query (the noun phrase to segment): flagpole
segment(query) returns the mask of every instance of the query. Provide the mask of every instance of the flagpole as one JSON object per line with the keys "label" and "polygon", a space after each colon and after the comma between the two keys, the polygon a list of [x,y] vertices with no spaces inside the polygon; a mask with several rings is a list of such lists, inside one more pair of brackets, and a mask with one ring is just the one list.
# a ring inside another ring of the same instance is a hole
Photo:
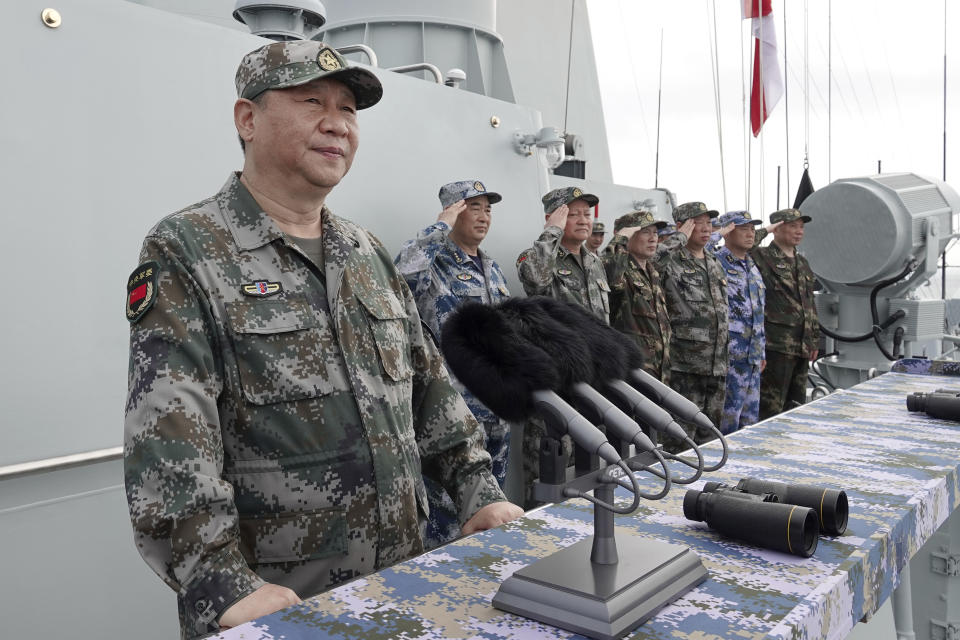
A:
{"label": "flagpole", "polygon": [[[944,0],[944,53],[943,76],[943,158],[942,179],[946,183],[947,175],[946,171],[947,155],[947,47],[947,0]],[[942,253],[941,260],[941,293],[942,299],[946,299],[946,250]]]}
{"label": "flagpole", "polygon": [[663,35],[664,31],[661,27],[660,50],[659,70],[658,91],[657,128],[656,139],[655,166],[655,189],[658,185],[659,159],[660,137],[661,110],[662,94],[662,80],[663,58]]}
{"label": "flagpole", "polygon": [[[789,142],[790,138],[789,119],[789,84],[788,61],[787,11],[787,0],[783,0],[783,27],[784,41],[783,45],[784,57],[784,103],[785,115],[786,179],[786,193],[790,194],[790,147]],[[778,204],[777,208],[779,211],[779,185],[778,188]]]}

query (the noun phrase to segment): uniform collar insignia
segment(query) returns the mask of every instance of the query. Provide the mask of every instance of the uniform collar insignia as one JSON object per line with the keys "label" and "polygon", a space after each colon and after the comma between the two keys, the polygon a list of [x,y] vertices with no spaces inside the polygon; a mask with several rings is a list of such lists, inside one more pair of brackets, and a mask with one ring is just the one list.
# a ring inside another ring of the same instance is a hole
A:
{"label": "uniform collar insignia", "polygon": [[257,281],[242,285],[241,290],[244,295],[255,297],[267,297],[278,294],[282,291],[282,285],[278,282]]}

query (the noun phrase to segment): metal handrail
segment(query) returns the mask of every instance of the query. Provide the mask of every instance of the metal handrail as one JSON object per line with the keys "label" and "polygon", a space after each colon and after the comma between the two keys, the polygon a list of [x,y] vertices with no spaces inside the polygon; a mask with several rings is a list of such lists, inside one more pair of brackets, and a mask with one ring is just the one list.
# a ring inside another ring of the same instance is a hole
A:
{"label": "metal handrail", "polygon": [[97,450],[9,465],[0,467],[0,480],[5,480],[17,477],[60,470],[118,459],[123,456],[123,446]]}
{"label": "metal handrail", "polygon": [[437,84],[444,84],[442,73],[437,66],[429,63],[417,63],[413,64],[400,66],[387,69],[389,71],[400,73],[406,73],[416,71],[430,71],[434,76]]}
{"label": "metal handrail", "polygon": [[357,53],[362,53],[367,56],[370,66],[375,67],[379,67],[377,55],[371,47],[361,44],[355,44],[353,45],[349,45],[342,47],[338,47],[336,50],[342,54]]}

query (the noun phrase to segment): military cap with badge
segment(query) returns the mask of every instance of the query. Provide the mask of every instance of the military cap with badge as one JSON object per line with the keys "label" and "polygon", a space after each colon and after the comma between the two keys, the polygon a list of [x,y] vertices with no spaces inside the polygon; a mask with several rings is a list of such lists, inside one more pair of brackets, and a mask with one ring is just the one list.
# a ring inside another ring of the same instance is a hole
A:
{"label": "military cap with badge", "polygon": [[715,218],[719,216],[719,211],[708,209],[704,203],[695,201],[681,204],[673,210],[673,215],[674,221],[679,224],[687,220],[707,213],[711,219]]}
{"label": "military cap with badge", "polygon": [[813,219],[809,216],[804,214],[797,209],[793,208],[788,208],[777,211],[770,215],[770,219],[771,223],[783,222],[786,223],[792,222],[796,220],[801,220],[805,223],[808,223]]}
{"label": "military cap with badge", "polygon": [[604,223],[600,221],[594,221],[592,228],[592,234],[605,234],[606,232]]}
{"label": "military cap with badge", "polygon": [[443,207],[446,208],[460,200],[465,200],[479,196],[486,196],[491,204],[496,204],[502,200],[502,196],[497,193],[487,191],[483,183],[478,180],[466,180],[447,183],[441,187],[438,196]]}
{"label": "military cap with badge", "polygon": [[552,190],[542,197],[542,201],[545,213],[550,214],[562,205],[566,205],[578,199],[584,200],[590,206],[596,206],[599,202],[599,198],[592,194],[585,193],[578,187],[565,187]]}
{"label": "military cap with badge", "polygon": [[760,225],[761,221],[757,219],[753,219],[750,213],[744,210],[726,212],[718,218],[719,226],[724,227],[730,224],[737,226],[748,224],[755,226]]}
{"label": "military cap with badge", "polygon": [[253,99],[268,90],[297,87],[320,78],[334,79],[346,85],[353,92],[357,109],[364,109],[375,105],[382,97],[382,85],[374,73],[361,67],[351,66],[336,50],[322,42],[311,40],[299,40],[286,42],[277,42],[266,45],[244,56],[236,72],[235,82],[238,96],[244,99]]}
{"label": "military cap with badge", "polygon": [[643,210],[636,210],[623,215],[617,218],[614,225],[614,231],[618,232],[623,229],[627,228],[636,227],[643,229],[652,225],[656,225],[658,232],[666,227],[668,222],[656,220],[651,212]]}

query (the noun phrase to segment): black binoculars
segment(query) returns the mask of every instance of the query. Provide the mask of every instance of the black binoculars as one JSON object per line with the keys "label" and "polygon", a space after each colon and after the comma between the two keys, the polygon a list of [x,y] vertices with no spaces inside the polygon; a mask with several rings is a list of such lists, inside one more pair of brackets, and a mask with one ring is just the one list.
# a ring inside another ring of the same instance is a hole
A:
{"label": "black binoculars", "polygon": [[925,412],[930,416],[935,418],[960,421],[960,392],[946,389],[939,389],[932,393],[915,392],[907,396],[906,403],[908,411],[915,412]]}
{"label": "black binoculars", "polygon": [[848,506],[845,492],[807,485],[795,485],[749,478],[744,478],[734,487],[711,481],[705,484],[702,491],[688,490],[684,498],[684,516],[690,520],[703,521],[722,534],[766,548],[782,551],[803,557],[810,557],[816,550],[820,533],[839,535],[845,532],[848,518]]}

